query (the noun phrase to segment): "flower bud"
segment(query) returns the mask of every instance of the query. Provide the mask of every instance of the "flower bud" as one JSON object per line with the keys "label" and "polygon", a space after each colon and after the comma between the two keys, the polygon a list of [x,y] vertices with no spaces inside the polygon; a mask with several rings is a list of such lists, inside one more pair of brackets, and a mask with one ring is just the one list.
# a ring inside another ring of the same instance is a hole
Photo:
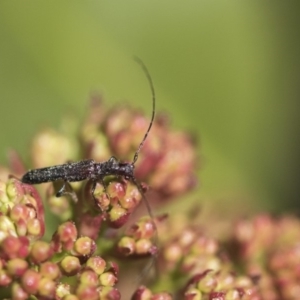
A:
{"label": "flower bud", "polygon": [[29,210],[27,206],[23,204],[19,203],[20,204],[17,204],[12,207],[10,212],[9,215],[12,221],[16,222],[20,220],[20,219],[27,220],[28,220],[29,216]]}
{"label": "flower bud", "polygon": [[142,198],[142,196],[137,186],[133,183],[129,181],[126,181],[126,193],[121,197],[119,197],[119,201],[122,207],[128,210],[132,211],[140,202]]}
{"label": "flower bud", "polygon": [[12,236],[16,237],[17,235],[14,224],[13,223],[9,217],[2,215],[0,215],[0,241],[3,241],[6,237],[11,236]]}
{"label": "flower bud", "polygon": [[118,228],[124,225],[127,221],[129,217],[129,214],[126,209],[125,209],[118,205],[116,205],[112,207],[112,209],[108,212],[110,226],[114,228]]}
{"label": "flower bud", "polygon": [[29,252],[29,240],[25,237],[19,237],[19,238],[12,236],[8,236],[8,237],[4,239],[1,245],[1,251],[3,256],[9,258],[26,258]]}
{"label": "flower bud", "polygon": [[56,288],[56,292],[55,295],[58,300],[65,299],[64,297],[66,297],[66,296],[71,294],[70,289],[70,285],[61,283],[59,283]]}
{"label": "flower bud", "polygon": [[153,222],[149,216],[140,218],[138,222],[136,222],[133,226],[132,225],[128,231],[128,234],[136,239],[149,239],[153,237],[155,233],[155,226],[153,223]]}
{"label": "flower bud", "polygon": [[89,183],[86,185],[85,194],[88,194],[86,198],[88,199],[92,198],[93,202],[94,201],[96,202],[92,204],[95,205],[103,212],[108,210],[110,205],[110,199],[105,191],[104,186],[101,184],[97,182],[96,185],[93,196],[95,197],[91,197],[90,192],[91,194],[91,187]]}
{"label": "flower bud", "polygon": [[84,284],[80,284],[77,288],[76,290],[76,294],[78,298],[84,300],[84,299],[93,300],[100,300],[99,295],[98,288],[95,286],[88,285]]}
{"label": "flower bud", "polygon": [[121,299],[121,295],[119,291],[119,290],[114,287],[108,286],[103,286],[101,287],[100,288],[99,295],[101,300],[119,300]]}
{"label": "flower bud", "polygon": [[89,258],[86,263],[86,266],[92,269],[95,273],[99,275],[103,273],[106,267],[106,263],[104,259],[103,259],[99,256],[94,256]]}
{"label": "flower bud", "polygon": [[115,181],[111,181],[108,186],[107,188],[107,192],[110,198],[111,199],[115,199],[113,198],[119,199],[123,198],[125,196],[126,184],[125,184],[121,182]]}
{"label": "flower bud", "polygon": [[85,285],[89,285],[97,287],[99,285],[99,281],[98,276],[94,271],[90,269],[86,269],[80,274],[79,279],[80,283],[81,283]]}
{"label": "flower bud", "polygon": [[8,275],[8,272],[2,269],[1,271],[0,269],[0,287],[3,286],[7,286],[12,282],[12,278]]}
{"label": "flower bud", "polygon": [[52,238],[52,242],[54,249],[54,251],[58,251],[65,250],[70,251],[73,247],[74,243],[77,238],[77,230],[75,224],[72,222],[65,222],[59,226],[57,231]]}
{"label": "flower bud", "polygon": [[134,239],[130,237],[122,237],[118,244],[118,251],[122,254],[126,256],[134,254],[136,251],[136,244]]}
{"label": "flower bud", "polygon": [[117,282],[118,280],[116,276],[111,272],[106,272],[102,273],[99,277],[100,284],[104,286],[114,286]]}
{"label": "flower bud", "polygon": [[24,190],[21,182],[18,180],[14,178],[7,180],[6,188],[6,192],[9,199],[13,201],[14,204],[17,204],[24,195]]}
{"label": "flower bud", "polygon": [[38,295],[47,299],[53,299],[56,291],[56,283],[49,278],[47,277],[43,277],[45,278],[41,278],[38,288]]}
{"label": "flower bud", "polygon": [[91,238],[87,237],[80,237],[75,241],[74,248],[76,255],[85,256],[91,256],[94,252],[96,249],[96,245],[94,241]]}
{"label": "flower bud", "polygon": [[6,266],[7,272],[10,276],[15,277],[19,277],[23,275],[28,268],[28,264],[27,261],[20,258],[15,258],[8,261]]}
{"label": "flower bud", "polygon": [[141,239],[136,242],[136,253],[140,255],[142,255],[151,254],[153,251],[154,250],[153,245],[151,241],[147,239]]}
{"label": "flower bud", "polygon": [[134,293],[131,299],[132,300],[151,300],[153,295],[150,289],[149,289],[144,286],[140,286]]}
{"label": "flower bud", "polygon": [[74,256],[65,256],[60,263],[61,271],[67,276],[72,276],[78,273],[81,267],[81,266],[80,262],[78,258]]}
{"label": "flower bud", "polygon": [[28,269],[23,275],[21,279],[21,283],[24,290],[29,294],[36,294],[36,293],[38,289],[41,277],[40,274],[35,271],[31,269]]}
{"label": "flower bud", "polygon": [[51,257],[53,253],[49,243],[42,241],[36,241],[32,246],[30,253],[30,257],[32,261],[36,264],[38,264],[47,260]]}
{"label": "flower bud", "polygon": [[60,270],[57,264],[53,262],[47,261],[40,265],[40,267],[39,274],[40,272],[41,276],[46,277],[52,280],[57,280],[61,275]]}
{"label": "flower bud", "polygon": [[15,282],[13,282],[11,292],[12,299],[17,300],[27,300],[29,297],[28,293],[26,292],[25,291],[19,283]]}

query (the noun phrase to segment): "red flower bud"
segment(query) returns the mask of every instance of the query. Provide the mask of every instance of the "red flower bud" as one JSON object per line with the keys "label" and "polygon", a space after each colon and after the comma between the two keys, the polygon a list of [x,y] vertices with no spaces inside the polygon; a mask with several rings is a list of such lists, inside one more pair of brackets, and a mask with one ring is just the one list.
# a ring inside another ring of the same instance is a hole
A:
{"label": "red flower bud", "polygon": [[28,269],[23,275],[21,279],[21,283],[24,290],[29,294],[36,294],[36,293],[38,289],[41,277],[40,274],[35,271],[31,269]]}

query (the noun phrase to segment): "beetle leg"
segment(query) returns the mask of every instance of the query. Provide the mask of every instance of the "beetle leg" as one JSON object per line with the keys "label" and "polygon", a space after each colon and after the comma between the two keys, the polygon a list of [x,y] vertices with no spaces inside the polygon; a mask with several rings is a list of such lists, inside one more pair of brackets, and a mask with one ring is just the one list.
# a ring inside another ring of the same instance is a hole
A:
{"label": "beetle leg", "polygon": [[71,186],[69,182],[65,181],[64,182],[62,186],[56,194],[56,197],[60,197],[64,195],[69,195],[75,203],[78,202],[78,199],[76,194]]}

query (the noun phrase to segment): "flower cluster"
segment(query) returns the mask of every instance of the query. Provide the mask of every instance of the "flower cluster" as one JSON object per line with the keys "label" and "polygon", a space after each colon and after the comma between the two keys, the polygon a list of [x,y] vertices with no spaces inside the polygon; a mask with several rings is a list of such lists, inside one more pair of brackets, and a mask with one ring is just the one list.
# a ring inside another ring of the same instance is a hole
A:
{"label": "flower cluster", "polygon": [[[135,167],[135,174],[137,179],[146,182],[157,194],[155,198],[158,201],[165,201],[170,198],[183,193],[195,187],[196,183],[195,171],[196,159],[195,144],[190,136],[183,132],[175,131],[171,131],[169,127],[169,123],[165,115],[159,115],[156,119],[151,129]],[[110,157],[112,153],[122,161],[132,161],[134,154],[143,138],[149,126],[149,120],[140,112],[127,107],[117,107],[113,109],[106,115],[103,114],[104,108],[101,101],[95,97],[89,115],[81,129],[81,140],[85,156],[100,161],[106,160]]]}
{"label": "flower cluster", "polygon": [[[118,268],[116,264],[108,262],[99,256],[95,255],[96,246],[95,241],[86,236],[79,236],[75,224],[69,221],[61,224],[53,235],[51,240],[47,242],[40,239],[44,232],[44,212],[40,197],[34,187],[26,185],[15,179],[11,179],[6,183],[0,182],[1,188],[0,201],[1,205],[0,228],[1,243],[0,248],[1,267],[0,272],[0,287],[11,287],[1,291],[1,297],[5,292],[10,293],[11,299],[22,300],[34,296],[39,299],[120,299],[120,293],[115,287],[118,277]],[[63,277],[74,278],[76,285],[72,286],[61,281]]]}
{"label": "flower cluster", "polygon": [[266,215],[259,215],[250,220],[240,220],[235,226],[233,242],[235,246],[234,256],[242,262],[244,269],[253,277],[259,278],[259,283],[263,299],[270,299],[275,300],[284,299],[295,300],[299,298],[299,285],[300,275],[299,271],[300,261],[300,219],[290,216],[285,216],[277,218]]}
{"label": "flower cluster", "polygon": [[[0,172],[0,253],[0,294],[12,299],[21,300],[33,297],[37,299],[121,299],[121,294],[115,285],[120,279],[116,261],[129,266],[131,258],[156,257],[158,252],[156,223],[152,217],[147,216],[131,220],[131,216],[141,202],[148,188],[145,183],[136,184],[124,178],[109,176],[92,188],[92,181],[71,183],[66,193],[58,199],[55,195],[61,187],[61,182],[48,183],[38,186],[39,192],[32,186],[17,180],[26,172],[26,168],[20,158],[14,151],[10,153],[10,169],[1,167]],[[125,162],[131,162],[150,122],[142,114],[127,107],[113,109],[106,113],[101,101],[96,96],[92,102],[86,119],[78,129],[71,118],[65,118],[59,131],[44,127],[33,139],[31,148],[32,168],[38,168],[85,159],[93,159],[98,162],[105,161],[114,156]],[[180,194],[195,186],[194,166],[196,157],[192,140],[184,133],[173,133],[169,128],[167,122],[161,117],[154,122],[152,130],[146,141],[135,168],[136,181],[144,180],[151,183],[155,199],[158,204],[163,200]],[[44,208],[48,216],[50,212],[60,220],[58,225],[44,221]],[[114,228],[119,228],[128,223],[133,223],[126,231],[116,232]],[[170,157],[183,157],[175,166]],[[9,174],[12,179],[5,179]],[[142,210],[137,216],[143,215]],[[126,263],[127,256],[130,260]]]}
{"label": "flower cluster", "polygon": [[140,256],[145,255],[151,255],[155,256],[158,250],[156,245],[153,242],[154,239],[157,243],[157,233],[155,223],[151,218],[147,216],[140,219],[133,225],[130,228],[126,233],[120,240],[118,244],[118,248],[119,252],[126,256],[131,255],[136,255]]}
{"label": "flower cluster", "polygon": [[[233,224],[231,231],[226,238],[216,228],[212,237],[210,230],[219,220],[201,223],[201,216],[197,210],[157,215],[141,209],[141,203],[151,203],[151,208],[171,204],[174,199],[195,187],[195,171],[196,161],[195,144],[187,133],[171,131],[166,115],[157,117],[135,165],[135,174],[138,185],[125,178],[108,176],[94,186],[90,181],[70,183],[65,194],[58,198],[55,196],[63,182],[46,183],[35,187],[18,181],[27,170],[16,152],[10,152],[10,168],[0,167],[0,299],[23,300],[27,299],[48,300],[116,300],[121,299],[144,300],[169,300],[174,299],[197,300],[291,300],[299,298],[300,220],[290,216],[274,218],[269,215],[260,215],[248,220],[242,219]],[[65,118],[59,130],[43,129],[33,139],[31,149],[31,168],[40,168],[85,159],[93,159],[98,162],[106,161],[114,156],[124,162],[131,162],[149,125],[149,120],[140,112],[127,107],[117,107],[107,112],[101,100],[95,96],[89,108],[88,116],[79,128],[72,118]],[[136,282],[138,276],[142,285],[138,286]]]}

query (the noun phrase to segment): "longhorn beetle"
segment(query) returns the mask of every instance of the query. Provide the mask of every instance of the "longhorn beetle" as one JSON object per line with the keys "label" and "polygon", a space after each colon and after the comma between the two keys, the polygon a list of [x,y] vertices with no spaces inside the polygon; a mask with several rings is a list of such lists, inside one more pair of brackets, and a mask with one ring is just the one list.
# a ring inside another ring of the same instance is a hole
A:
{"label": "longhorn beetle", "polygon": [[145,64],[138,58],[134,56],[134,59],[142,68],[148,80],[150,86],[152,97],[152,114],[150,123],[146,132],[137,150],[134,155],[132,163],[120,162],[113,156],[105,162],[96,162],[92,159],[88,159],[76,162],[72,162],[60,165],[31,170],[30,170],[22,177],[21,182],[29,184],[37,184],[61,180],[65,182],[55,196],[59,197],[65,194],[71,194],[72,198],[77,200],[75,192],[70,193],[67,188],[72,190],[69,183],[84,180],[91,180],[92,182],[91,194],[94,198],[94,193],[98,180],[103,186],[106,193],[106,187],[104,178],[111,175],[116,176],[122,176],[127,180],[132,181],[137,187],[142,196],[145,205],[154,227],[155,233],[155,240],[157,240],[157,230],[151,208],[146,198],[140,185],[134,176],[134,172],[135,164],[138,159],[139,154],[145,142],[153,124],[155,116],[155,91],[151,76]]}

